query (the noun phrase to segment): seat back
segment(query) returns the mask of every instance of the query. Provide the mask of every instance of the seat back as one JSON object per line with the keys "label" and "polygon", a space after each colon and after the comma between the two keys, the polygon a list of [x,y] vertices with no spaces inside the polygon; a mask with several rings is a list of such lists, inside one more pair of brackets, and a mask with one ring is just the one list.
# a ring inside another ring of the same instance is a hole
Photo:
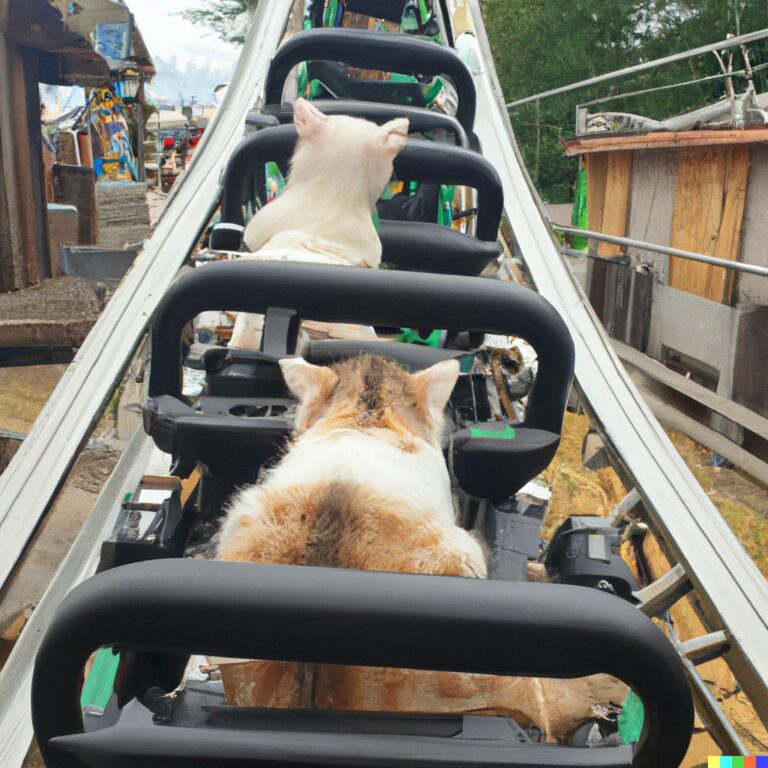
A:
{"label": "seat back", "polygon": [[[476,239],[431,223],[397,222],[382,222],[380,233],[383,249],[383,262],[396,268],[460,274],[476,274],[498,255],[496,242],[503,206],[503,193],[500,179],[492,165],[479,154],[465,148],[411,139],[394,160],[394,171],[398,178],[421,183],[452,184],[475,188],[477,192]],[[247,207],[254,207],[256,195],[263,194],[262,182],[258,178],[258,170],[268,161],[276,162],[285,175],[297,140],[297,134],[294,125],[283,125],[262,130],[245,138],[236,149],[228,163],[222,180],[221,221],[214,230],[210,246],[218,250],[240,250]]]}
{"label": "seat back", "polygon": [[302,319],[370,325],[466,329],[525,338],[538,353],[538,370],[523,422],[493,435],[496,423],[471,424],[455,436],[451,457],[455,475],[466,492],[494,500],[511,495],[545,468],[557,449],[574,363],[573,345],[569,333],[556,311],[541,296],[516,284],[476,278],[291,263],[241,261],[208,265],[180,278],[162,300],[152,324],[152,359],[145,427],[162,449],[173,454],[186,451],[188,460],[200,459],[203,451],[215,463],[253,459],[243,446],[249,445],[267,455],[286,435],[290,426],[282,416],[285,403],[216,398],[210,403],[201,398],[196,412],[181,397],[180,337],[185,324],[201,311],[226,309],[264,314],[274,306],[292,310]]}
{"label": "seat back", "polygon": [[368,101],[425,105],[417,102],[422,87],[418,84],[390,81],[351,79],[338,64],[342,63],[357,68],[390,72],[395,61],[398,73],[426,76],[444,75],[450,78],[457,92],[458,102],[456,118],[468,133],[473,129],[476,110],[476,93],[471,73],[455,51],[433,42],[405,35],[385,34],[371,30],[332,29],[309,29],[294,35],[280,47],[271,62],[265,88],[265,105],[280,104],[285,83],[292,68],[301,62],[310,62],[308,76],[325,81],[327,87],[335,96]]}

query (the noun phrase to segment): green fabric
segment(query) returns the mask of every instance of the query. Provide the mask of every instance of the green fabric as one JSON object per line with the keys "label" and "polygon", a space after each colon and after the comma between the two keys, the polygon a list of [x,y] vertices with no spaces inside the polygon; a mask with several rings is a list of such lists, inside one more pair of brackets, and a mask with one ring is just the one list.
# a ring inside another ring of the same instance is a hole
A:
{"label": "green fabric", "polygon": [[511,425],[506,425],[504,429],[499,431],[477,427],[470,427],[469,429],[471,436],[476,437],[496,439],[514,439],[516,436],[516,431]]}
{"label": "green fabric", "polygon": [[299,63],[298,72],[298,80],[297,87],[299,95],[305,98],[309,96],[309,88],[307,68],[306,62]]}
{"label": "green fabric", "polygon": [[336,26],[336,21],[338,9],[338,0],[330,0],[326,7],[323,20],[323,25],[326,27]]}
{"label": "green fabric", "polygon": [[[575,195],[571,222],[573,226],[583,229],[587,229],[587,185],[586,170],[583,166],[579,171],[576,182]],[[571,246],[573,249],[585,252],[588,250],[588,239],[583,237],[572,236],[571,241]]]}
{"label": "green fabric", "polygon": [[281,194],[285,188],[286,183],[277,163],[270,161],[265,166],[267,197],[268,202]]}
{"label": "green fabric", "polygon": [[625,744],[633,743],[638,741],[642,730],[644,719],[644,709],[643,704],[639,697],[631,690],[625,700],[620,714],[618,718],[618,729],[620,737]]}
{"label": "green fabric", "polygon": [[113,692],[114,682],[120,659],[119,654],[115,654],[112,648],[101,648],[96,654],[89,674],[81,693],[80,704],[82,708],[90,705],[103,710],[106,706]]}
{"label": "green fabric", "polygon": [[454,185],[440,185],[439,202],[437,224],[450,228],[453,220],[452,207],[455,190]]}
{"label": "green fabric", "polygon": [[440,348],[443,335],[443,331],[438,329],[432,330],[430,334],[425,338],[420,335],[418,329],[405,328],[401,328],[401,333],[398,337],[398,341],[405,343],[418,344],[435,348]]}

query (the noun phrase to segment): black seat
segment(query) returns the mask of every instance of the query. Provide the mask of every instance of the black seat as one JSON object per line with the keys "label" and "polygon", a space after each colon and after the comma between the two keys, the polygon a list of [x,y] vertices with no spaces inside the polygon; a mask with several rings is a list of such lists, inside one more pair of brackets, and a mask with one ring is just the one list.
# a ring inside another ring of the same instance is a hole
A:
{"label": "black seat", "polygon": [[[678,653],[652,620],[626,602],[592,589],[556,584],[524,583],[312,567],[172,559],[126,565],[96,575],[78,586],[62,601],[39,646],[32,683],[32,713],[35,735],[48,768],[152,768],[169,765],[202,768],[379,766],[501,768],[536,766],[543,768],[665,768],[679,765],[688,748],[694,717],[691,695]],[[619,678],[636,692],[644,706],[644,728],[638,744],[593,749],[533,742],[508,718],[241,708],[225,706],[223,695],[208,687],[207,696],[194,699],[195,685],[190,682],[169,697],[162,694],[174,688],[190,654],[512,675],[572,678],[602,672]],[[136,683],[128,668],[121,691],[101,717],[84,717],[79,701],[83,665],[95,648],[116,645],[123,657],[138,650],[150,658],[140,690],[126,694]]]}
{"label": "black seat", "polygon": [[[398,269],[459,274],[477,274],[498,256],[497,236],[503,207],[503,193],[500,179],[492,165],[480,155],[464,148],[418,140],[410,140],[394,160],[394,171],[399,179],[436,184],[454,184],[477,189],[476,237],[428,222],[381,222],[380,236],[383,252],[382,264]],[[211,235],[211,247],[215,250],[240,250],[246,218],[245,211],[254,209],[256,196],[263,193],[257,171],[266,161],[274,161],[287,175],[288,163],[298,137],[294,125],[282,125],[260,131],[247,137],[240,143],[227,164],[222,182],[221,221],[215,226]]]}
{"label": "black seat", "polygon": [[444,75],[450,78],[456,89],[458,100],[456,117],[469,136],[473,131],[476,108],[476,94],[471,74],[457,53],[452,49],[433,42],[405,35],[385,34],[376,31],[332,28],[306,30],[293,36],[278,49],[270,65],[265,88],[265,105],[280,105],[285,83],[292,68],[301,62],[308,62],[308,77],[320,80],[335,97],[420,107],[424,106],[422,87],[417,83],[358,79],[350,78],[340,63],[363,69],[390,72],[394,66],[399,73],[429,77]]}
{"label": "black seat", "polygon": [[[362,324],[392,325],[405,324],[412,328],[455,327],[526,338],[538,352],[538,374],[522,423],[508,427],[498,422],[470,424],[455,434],[449,446],[454,474],[467,493],[495,500],[511,496],[548,464],[557,449],[564,410],[573,370],[573,344],[560,316],[540,295],[514,284],[474,278],[314,265],[242,261],[207,265],[183,277],[171,288],[159,306],[152,325],[152,365],[144,425],[159,447],[176,457],[177,473],[190,472],[197,460],[231,477],[240,472],[254,474],[257,463],[273,455],[292,427],[284,412],[289,402],[275,386],[274,377],[266,377],[272,396],[203,396],[193,406],[180,395],[180,337],[186,321],[205,310],[224,309],[268,314],[272,307],[291,308],[277,313],[284,317]],[[363,352],[378,352],[417,369],[462,353],[396,344],[333,341],[312,343],[305,354],[317,363],[329,362]]]}

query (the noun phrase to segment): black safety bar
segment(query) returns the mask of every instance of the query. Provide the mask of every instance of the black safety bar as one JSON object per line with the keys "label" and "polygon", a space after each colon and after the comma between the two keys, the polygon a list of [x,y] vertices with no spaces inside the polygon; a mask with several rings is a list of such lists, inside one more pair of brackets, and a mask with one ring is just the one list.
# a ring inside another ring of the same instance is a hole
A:
{"label": "black safety bar", "polygon": [[457,53],[452,49],[430,41],[399,34],[383,34],[375,30],[328,29],[308,29],[293,36],[278,49],[270,66],[265,89],[265,104],[280,104],[285,82],[292,68],[301,62],[314,61],[342,62],[354,67],[407,74],[433,76],[442,74],[451,78],[457,90],[458,104],[456,117],[467,132],[472,131],[476,113],[476,94],[472,75]]}
{"label": "black safety bar", "polygon": [[[456,145],[469,148],[469,141],[466,131],[456,118],[441,112],[411,106],[347,99],[318,99],[312,101],[313,106],[326,115],[346,115],[369,120],[380,125],[398,117],[404,117],[409,120],[411,133],[426,133],[438,130],[446,131],[452,135]],[[283,124],[293,122],[293,105],[280,105],[266,108],[263,113],[254,113],[252,118],[246,117],[246,124],[251,124],[262,128],[264,115],[273,115]]]}
{"label": "black safety bar", "polygon": [[[477,189],[478,207],[476,232],[479,239],[491,242],[496,242],[503,205],[503,192],[500,179],[494,167],[481,155],[468,149],[410,138],[394,160],[394,172],[400,179],[425,183],[454,184]],[[237,147],[228,161],[222,181],[221,222],[244,225],[243,202],[251,196],[252,184],[256,168],[268,161],[275,161],[286,173],[297,139],[296,128],[292,125],[282,125],[263,130],[246,137]]]}
{"label": "black safety bar", "polygon": [[[182,656],[197,652],[235,658],[252,658],[560,678],[606,673],[621,679],[637,692],[645,707],[644,729],[632,764],[638,768],[676,767],[686,752],[693,723],[692,700],[675,650],[659,629],[645,616],[625,602],[595,590],[559,585],[494,581],[278,565],[260,565],[190,560],[170,560],[128,565],[103,572],[76,587],[61,604],[44,637],[35,664],[31,691],[34,732],[48,768],[83,768],[76,756],[77,736],[83,729],[79,698],[83,667],[91,651],[106,646]],[[151,754],[152,738],[149,734],[142,744],[142,755]]]}
{"label": "black safety bar", "polygon": [[479,278],[307,264],[242,261],[209,264],[182,277],[165,294],[152,319],[152,362],[149,386],[150,398],[168,394],[179,399],[181,390],[181,335],[186,322],[205,310],[227,310],[264,314],[270,306],[294,309],[301,318],[325,322],[337,322],[392,327],[463,329],[523,337],[534,347],[538,356],[538,376],[526,408],[525,426],[545,429],[559,435],[574,366],[574,350],[571,336],[556,310],[542,296],[517,284]]}

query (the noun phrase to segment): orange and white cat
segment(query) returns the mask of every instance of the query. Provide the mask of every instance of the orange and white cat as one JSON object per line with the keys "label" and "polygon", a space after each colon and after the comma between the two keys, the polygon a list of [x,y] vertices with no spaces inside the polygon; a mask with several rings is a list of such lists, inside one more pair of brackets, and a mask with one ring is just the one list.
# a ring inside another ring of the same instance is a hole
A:
{"label": "orange and white cat", "polygon": [[[460,371],[457,361],[445,361],[411,376],[392,363],[369,355],[323,369],[296,358],[280,361],[286,382],[299,401],[296,419],[296,436],[279,463],[257,484],[240,491],[230,505],[220,533],[218,556],[222,560],[324,566],[486,578],[487,570],[484,548],[471,534],[456,525],[448,472],[440,447],[444,409]],[[465,712],[508,715],[524,726],[534,722],[549,735],[568,733],[591,714],[591,703],[623,699],[627,688],[600,675],[578,680],[545,680],[416,670],[266,661],[225,662],[221,668],[229,703],[244,706],[411,712]]]}
{"label": "orange and white cat", "polygon": [[[381,126],[366,120],[345,116],[326,116],[306,100],[299,98],[294,104],[294,118],[298,139],[286,187],[279,197],[259,210],[246,227],[243,240],[251,252],[241,257],[247,259],[320,263],[377,268],[381,260],[381,243],[372,220],[375,204],[392,175],[394,158],[406,143],[410,123],[404,118],[394,119]],[[241,313],[236,322],[229,347],[257,349],[262,318]]]}
{"label": "orange and white cat", "polygon": [[257,484],[241,490],[230,505],[221,530],[218,552],[221,559],[254,562],[335,566],[362,569],[486,577],[485,553],[478,540],[456,525],[449,475],[440,446],[444,422],[443,411],[460,372],[458,362],[449,360],[412,375],[380,357],[361,356],[331,367],[314,366],[299,358],[280,361],[286,383],[299,400],[296,421],[296,437],[279,463]]}

